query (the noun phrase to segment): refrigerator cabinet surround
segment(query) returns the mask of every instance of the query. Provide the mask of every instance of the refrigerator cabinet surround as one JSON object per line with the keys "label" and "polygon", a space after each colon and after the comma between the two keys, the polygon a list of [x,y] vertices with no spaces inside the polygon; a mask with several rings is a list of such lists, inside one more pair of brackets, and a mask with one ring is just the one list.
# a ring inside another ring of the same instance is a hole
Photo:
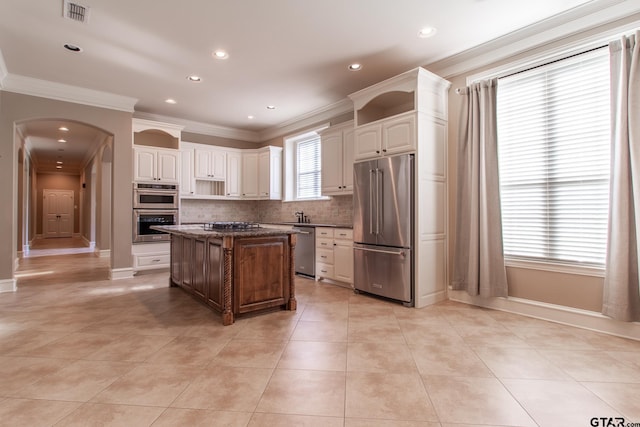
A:
{"label": "refrigerator cabinet surround", "polygon": [[354,164],[354,242],[368,244],[408,248],[412,247],[413,213],[413,171],[414,159],[413,155],[401,155]]}
{"label": "refrigerator cabinet surround", "polygon": [[390,248],[371,245],[354,244],[354,281],[357,290],[401,301],[406,305],[410,305],[412,301],[412,250],[404,248]]}

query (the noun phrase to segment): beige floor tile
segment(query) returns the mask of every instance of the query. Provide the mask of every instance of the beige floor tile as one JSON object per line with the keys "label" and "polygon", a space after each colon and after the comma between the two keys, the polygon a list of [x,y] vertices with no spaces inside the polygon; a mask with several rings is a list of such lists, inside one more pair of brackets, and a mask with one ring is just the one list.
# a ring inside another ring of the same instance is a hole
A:
{"label": "beige floor tile", "polygon": [[346,418],[364,418],[394,420],[421,421],[438,421],[434,408],[418,373],[379,373],[347,372]]}
{"label": "beige floor tile", "polygon": [[276,369],[257,407],[255,412],[340,417],[344,417],[345,393],[345,372]]}
{"label": "beige floor tile", "polygon": [[600,351],[564,350],[553,350],[543,349],[538,352],[576,380],[580,381],[640,383],[640,368],[622,362]]}
{"label": "beige floor tile", "polygon": [[516,335],[527,342],[531,346],[538,349],[554,349],[581,350],[599,350],[578,334],[576,333],[577,329],[561,325],[557,325],[551,328],[545,327],[521,327],[511,328],[511,331]]}
{"label": "beige floor tile", "polygon": [[422,375],[434,375],[472,377],[493,377],[494,375],[470,347],[464,344],[452,346],[448,345],[426,344],[410,344],[409,347],[418,370]]}
{"label": "beige floor tile", "polygon": [[280,369],[294,369],[311,370],[334,371],[345,372],[347,363],[347,343],[299,341],[290,341],[287,345],[277,366]]}
{"label": "beige floor tile", "polygon": [[600,350],[605,349],[608,351],[622,351],[640,353],[640,341],[633,340],[615,336],[599,333],[593,331],[577,329],[577,327],[574,333],[581,338],[585,339],[590,345]]}
{"label": "beige floor tile", "polygon": [[472,378],[432,376],[424,376],[424,381],[441,423],[452,423],[508,426],[535,427],[535,423],[505,387],[496,378]]}
{"label": "beige floor tile", "polygon": [[302,341],[314,341],[337,342],[347,342],[348,321],[345,319],[340,320],[310,321],[300,320],[297,325],[291,337],[291,340]]}
{"label": "beige floor tile", "polygon": [[153,424],[152,427],[176,427],[180,426],[197,427],[225,426],[226,427],[246,427],[252,415],[252,412],[234,412],[196,409],[186,409],[168,408],[162,414]]}
{"label": "beige floor tile", "polygon": [[0,355],[28,355],[35,349],[42,346],[60,339],[69,334],[68,332],[51,332],[31,330],[24,330],[9,334],[3,338],[0,348]]}
{"label": "beige floor tile", "polygon": [[227,340],[208,339],[192,337],[177,337],[171,341],[144,361],[145,363],[154,364],[205,366],[210,363],[227,342]]}
{"label": "beige floor tile", "polygon": [[344,422],[343,418],[335,417],[318,416],[298,415],[268,414],[266,413],[255,413],[252,417],[247,427],[344,427]]}
{"label": "beige floor tile", "polygon": [[21,357],[0,357],[0,396],[12,396],[21,389],[37,381],[43,377],[53,373],[66,366],[68,362],[64,360],[56,359],[35,358]]}
{"label": "beige floor tile", "polygon": [[508,379],[502,381],[507,388],[539,425],[547,427],[586,426],[592,425],[590,421],[592,417],[619,417],[620,415],[616,410],[604,402],[579,383],[571,381],[525,380]]}
{"label": "beige floor tile", "polygon": [[365,318],[350,318],[348,325],[348,342],[399,342],[404,343],[405,339],[398,323],[395,317],[389,316],[380,316],[382,317],[369,319]]}
{"label": "beige floor tile", "polygon": [[247,319],[246,324],[234,338],[241,340],[284,341],[288,341],[292,334],[297,324],[297,320],[283,319],[285,320],[272,320],[273,318],[266,319],[257,317]]}
{"label": "beige floor tile", "polygon": [[454,328],[465,342],[469,345],[476,346],[512,347],[531,348],[529,343],[506,328],[498,324],[491,326],[482,326],[454,325]]}
{"label": "beige floor tile", "polygon": [[201,372],[201,368],[166,365],[162,366],[152,365],[141,365],[122,376],[93,398],[91,401],[95,403],[102,403],[166,407],[173,402]]}
{"label": "beige floor tile", "polygon": [[304,309],[300,318],[300,320],[307,321],[328,321],[347,320],[349,313],[349,304],[345,301],[340,302],[328,303],[315,303],[307,304]]}
{"label": "beige floor tile", "polygon": [[438,427],[442,426],[439,423],[416,421],[385,420],[373,419],[346,418],[345,422],[344,427]]}
{"label": "beige floor tile", "polygon": [[70,402],[46,400],[6,399],[0,402],[0,426],[7,427],[47,427],[54,424],[72,412],[82,404],[75,402]]}
{"label": "beige floor tile", "polygon": [[473,349],[488,368],[499,378],[534,379],[568,380],[571,378],[560,369],[539,354],[534,349],[524,348],[492,347],[478,347]]}
{"label": "beige floor tile", "polygon": [[160,415],[164,410],[164,408],[139,406],[115,405],[92,403],[86,403],[59,422],[55,427],[83,427],[90,426],[113,427],[138,426],[150,426]]}
{"label": "beige floor tile", "polygon": [[206,409],[247,412],[253,412],[263,393],[272,374],[273,369],[255,368],[242,368],[226,367],[222,369],[218,367],[213,367],[204,370],[200,376],[194,379],[187,388],[170,406],[177,408]]}
{"label": "beige floor tile", "polygon": [[282,341],[255,341],[233,340],[227,343],[220,351],[211,363],[211,366],[226,366],[239,367],[262,368],[275,368],[285,347],[286,343]]}
{"label": "beige floor tile", "polygon": [[609,405],[622,414],[630,422],[640,422],[640,384],[610,383],[602,383],[584,382],[583,385]]}
{"label": "beige floor tile", "polygon": [[83,359],[90,360],[142,362],[158,351],[170,342],[176,337],[166,336],[125,335],[119,336],[114,336],[114,340],[106,344],[93,353],[86,355]]}
{"label": "beige floor tile", "polygon": [[464,341],[460,336],[456,330],[447,323],[428,324],[422,321],[408,320],[400,320],[399,323],[401,329],[407,343],[414,344],[419,344],[419,343],[450,346],[463,345]]}
{"label": "beige floor tile", "polygon": [[66,336],[55,341],[34,349],[29,352],[31,355],[39,357],[70,359],[80,359],[90,354],[100,350],[106,345],[117,341],[117,336],[101,334],[91,333],[74,332]]}
{"label": "beige floor tile", "polygon": [[607,351],[606,354],[613,358],[630,366],[634,366],[635,367],[640,368],[640,351],[628,352],[630,351]]}
{"label": "beige floor tile", "polygon": [[374,372],[412,373],[416,372],[417,368],[408,345],[403,343],[381,343],[353,342],[348,344],[347,361],[347,371]]}
{"label": "beige floor tile", "polygon": [[17,397],[40,399],[63,400],[85,402],[91,399],[98,393],[103,390],[133,368],[132,364],[120,362],[88,361],[75,361],[60,369],[23,388],[16,393]]}

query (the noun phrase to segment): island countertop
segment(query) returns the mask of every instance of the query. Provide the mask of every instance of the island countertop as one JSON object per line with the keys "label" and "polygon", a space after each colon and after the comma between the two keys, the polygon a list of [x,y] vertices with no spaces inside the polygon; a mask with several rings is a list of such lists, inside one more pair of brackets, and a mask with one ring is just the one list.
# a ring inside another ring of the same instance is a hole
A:
{"label": "island countertop", "polygon": [[295,234],[299,232],[291,229],[283,229],[263,227],[252,228],[241,230],[227,230],[223,229],[213,230],[205,230],[203,224],[190,224],[186,225],[151,226],[151,228],[159,231],[163,231],[172,234],[194,237],[251,237],[276,236],[286,234]]}

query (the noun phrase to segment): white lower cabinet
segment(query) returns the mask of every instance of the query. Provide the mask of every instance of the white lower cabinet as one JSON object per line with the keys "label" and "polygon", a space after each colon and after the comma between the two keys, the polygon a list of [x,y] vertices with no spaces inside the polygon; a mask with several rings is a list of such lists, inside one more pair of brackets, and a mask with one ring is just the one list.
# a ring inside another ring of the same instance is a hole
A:
{"label": "white lower cabinet", "polygon": [[137,243],[132,245],[133,267],[134,272],[146,270],[170,268],[170,242],[162,242],[160,243]]}
{"label": "white lower cabinet", "polygon": [[347,284],[351,287],[353,283],[353,229],[321,227],[316,227],[316,280],[326,279]]}

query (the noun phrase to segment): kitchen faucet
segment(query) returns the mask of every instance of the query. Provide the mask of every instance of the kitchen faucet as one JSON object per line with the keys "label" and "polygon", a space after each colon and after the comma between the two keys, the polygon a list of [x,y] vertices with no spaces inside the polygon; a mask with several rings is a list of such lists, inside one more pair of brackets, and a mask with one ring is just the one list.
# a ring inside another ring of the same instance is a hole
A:
{"label": "kitchen faucet", "polygon": [[299,211],[294,213],[294,214],[297,218],[297,222],[299,223],[303,223],[304,221],[304,212],[303,211]]}

